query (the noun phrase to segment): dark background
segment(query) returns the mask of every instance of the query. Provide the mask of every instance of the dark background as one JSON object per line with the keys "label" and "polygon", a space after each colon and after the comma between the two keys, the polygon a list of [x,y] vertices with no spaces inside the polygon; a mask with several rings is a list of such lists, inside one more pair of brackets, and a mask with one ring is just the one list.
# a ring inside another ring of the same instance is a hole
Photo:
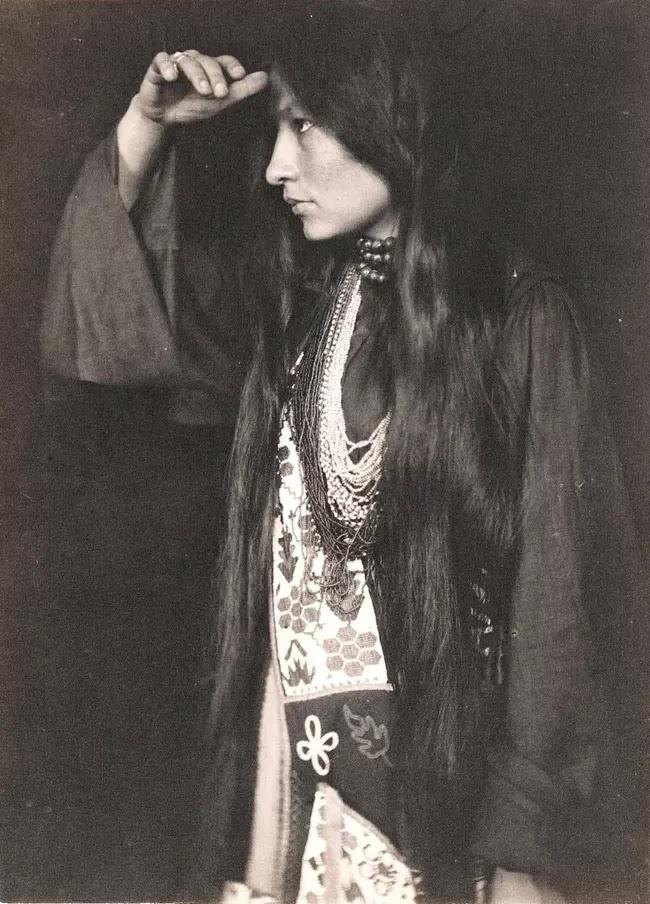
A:
{"label": "dark background", "polygon": [[[0,897],[4,900],[160,900],[174,895],[191,837],[194,806],[195,717],[201,700],[199,653],[205,593],[222,514],[220,485],[227,438],[207,428],[174,428],[159,416],[161,398],[155,393],[96,389],[68,407],[43,402],[38,361],[37,334],[50,250],[58,218],[84,156],[115,125],[154,52],[187,47],[241,53],[244,61],[264,47],[263,33],[277,10],[290,11],[290,2],[3,2],[0,23],[2,291],[0,449],[2,468],[0,703],[2,750]],[[650,9],[641,1],[411,2],[394,4],[412,22],[425,47],[435,30],[456,88],[470,148],[493,198],[504,233],[561,274],[582,307],[594,356],[603,368],[604,397],[618,441],[633,521],[645,546],[650,526],[647,443],[650,397],[648,378],[648,116]],[[645,748],[639,717],[643,656],[642,611],[629,608],[627,641],[620,652],[629,680],[618,731],[620,770],[611,777],[621,814],[613,845],[619,868],[600,881],[600,900],[617,904],[644,899],[644,807],[639,774]],[[215,157],[226,170],[238,153],[232,136]]]}

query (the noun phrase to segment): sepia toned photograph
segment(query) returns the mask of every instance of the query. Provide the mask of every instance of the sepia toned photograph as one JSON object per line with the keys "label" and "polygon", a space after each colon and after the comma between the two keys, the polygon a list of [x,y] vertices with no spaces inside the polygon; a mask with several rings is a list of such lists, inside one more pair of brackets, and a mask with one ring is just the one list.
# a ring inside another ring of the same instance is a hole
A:
{"label": "sepia toned photograph", "polygon": [[0,577],[0,902],[211,902],[215,904],[644,904],[648,894],[648,642],[650,266],[650,5],[642,0],[5,0],[0,7],[2,323],[0,435],[2,538]]}

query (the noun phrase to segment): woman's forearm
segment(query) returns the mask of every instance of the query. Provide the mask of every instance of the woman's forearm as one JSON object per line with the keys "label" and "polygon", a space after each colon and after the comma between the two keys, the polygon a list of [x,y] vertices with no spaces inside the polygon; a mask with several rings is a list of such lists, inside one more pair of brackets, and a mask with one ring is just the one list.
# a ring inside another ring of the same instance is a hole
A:
{"label": "woman's forearm", "polygon": [[166,127],[146,116],[141,110],[138,95],[136,95],[117,127],[118,167],[118,191],[125,206],[129,211],[133,206],[145,182],[155,165],[161,151],[165,137]]}

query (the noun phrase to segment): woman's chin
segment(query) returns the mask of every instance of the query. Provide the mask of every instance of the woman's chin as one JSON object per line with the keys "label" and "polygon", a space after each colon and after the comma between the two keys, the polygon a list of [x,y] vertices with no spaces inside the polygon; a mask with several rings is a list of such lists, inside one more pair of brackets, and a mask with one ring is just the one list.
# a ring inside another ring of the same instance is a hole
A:
{"label": "woman's chin", "polygon": [[306,219],[303,222],[303,236],[309,241],[322,241],[333,238],[334,236],[331,231],[325,228],[317,223],[313,223]]}
{"label": "woman's chin", "polygon": [[302,220],[303,234],[306,240],[316,242],[325,241],[337,239],[348,233],[346,228],[337,228],[333,224],[321,221],[315,218],[311,218],[306,215]]}

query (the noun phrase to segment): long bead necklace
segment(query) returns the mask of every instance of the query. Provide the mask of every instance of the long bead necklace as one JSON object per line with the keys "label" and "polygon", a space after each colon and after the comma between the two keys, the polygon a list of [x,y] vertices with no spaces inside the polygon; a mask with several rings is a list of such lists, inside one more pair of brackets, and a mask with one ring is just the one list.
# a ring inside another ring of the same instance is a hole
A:
{"label": "long bead necklace", "polygon": [[[341,382],[361,298],[359,272],[356,266],[348,266],[343,272],[334,301],[324,312],[293,373],[293,390],[289,410],[291,425],[299,451],[309,506],[317,536],[326,555],[322,586],[330,605],[336,609],[335,601],[350,599],[353,580],[347,566],[348,560],[367,557],[374,543],[382,455],[389,418],[385,416],[368,439],[359,443],[352,443],[347,437],[341,399]],[[345,617],[354,617],[354,611],[346,610]]]}
{"label": "long bead necklace", "polygon": [[338,519],[358,528],[365,520],[374,501],[381,472],[383,450],[390,417],[387,413],[377,425],[369,437],[354,443],[348,438],[342,403],[342,386],[345,367],[361,300],[361,275],[355,272],[351,280],[347,281],[337,300],[335,313],[325,345],[325,363],[319,396],[319,463],[326,477],[329,506]]}

